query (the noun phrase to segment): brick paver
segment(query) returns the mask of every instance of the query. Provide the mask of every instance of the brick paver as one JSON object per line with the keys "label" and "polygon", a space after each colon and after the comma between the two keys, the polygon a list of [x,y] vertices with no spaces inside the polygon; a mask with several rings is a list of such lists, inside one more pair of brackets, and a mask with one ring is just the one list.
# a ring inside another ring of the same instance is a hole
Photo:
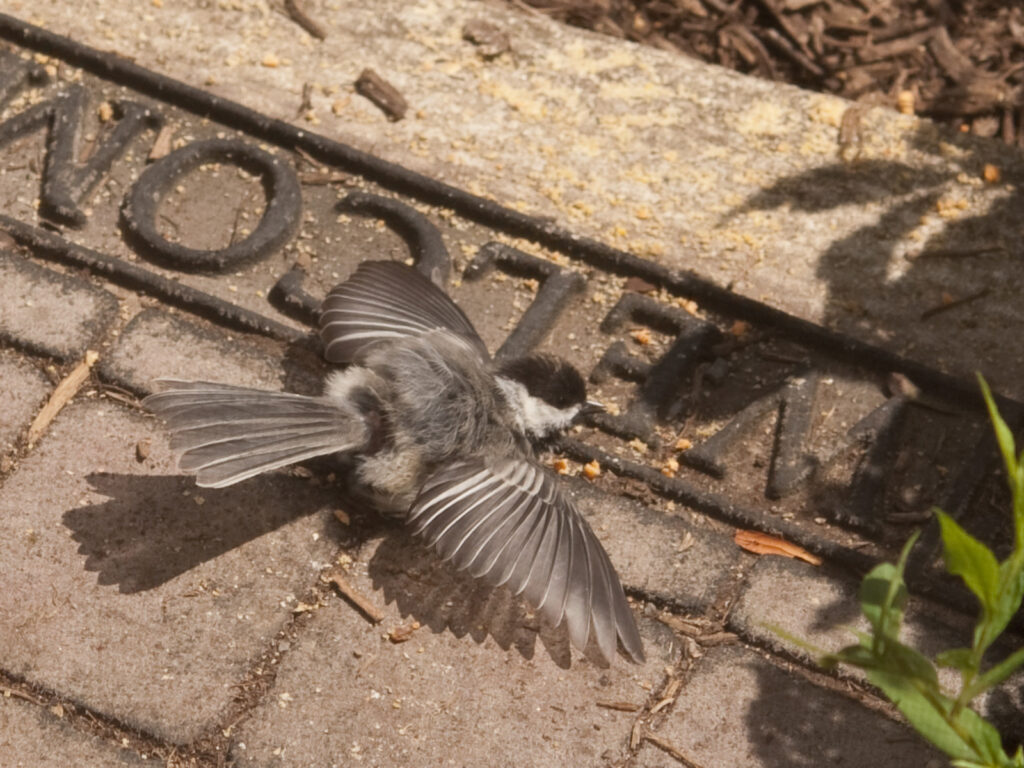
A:
{"label": "brick paver", "polygon": [[51,388],[50,383],[44,374],[29,363],[10,353],[0,353],[0,379],[3,383],[0,393],[0,456],[11,450],[19,434],[29,425]]}
{"label": "brick paver", "polygon": [[[920,741],[914,733],[881,714],[869,710],[838,692],[826,690],[742,647],[723,647],[709,650],[685,684],[673,711],[654,734],[703,768],[816,768],[827,765],[861,768],[916,766],[920,768],[942,768],[946,761]],[[645,743],[637,764],[647,768],[675,768],[680,763],[650,743]]]}
{"label": "brick paver", "polygon": [[0,697],[0,766],[7,768],[65,768],[69,766],[88,766],[92,768],[134,768],[151,764],[133,750],[122,748],[77,730],[49,711],[11,697]]}
{"label": "brick paver", "polygon": [[[678,645],[663,626],[646,621],[640,625],[649,661],[643,666],[633,666],[620,657],[608,668],[577,657],[570,660],[567,634],[540,628],[506,592],[478,589],[405,537],[398,535],[368,543],[352,566],[348,581],[360,592],[382,605],[385,620],[376,627],[341,599],[333,599],[317,612],[279,668],[275,685],[251,719],[241,727],[233,755],[242,766],[367,764],[384,766],[449,765],[534,766],[607,764],[623,758],[634,714],[601,707],[598,702],[631,704],[641,708],[678,653]],[[422,623],[407,642],[394,644],[387,635],[397,628],[409,628],[415,619]]]}
{"label": "brick paver", "polygon": [[[227,490],[201,490],[173,471],[162,431],[155,421],[108,402],[92,401],[73,405],[61,415],[33,454],[8,479],[0,496],[0,557],[7,582],[19,586],[0,590],[0,646],[6,671],[173,742],[187,742],[216,725],[235,697],[235,689],[257,656],[291,616],[291,607],[335,551],[330,494],[299,478],[267,477]],[[151,446],[145,462],[136,459],[139,443]]]}
{"label": "brick paver", "polygon": [[38,265],[16,255],[0,251],[0,339],[17,344],[64,361],[79,358],[94,343],[116,316],[118,304],[114,295],[80,278],[66,275]]}

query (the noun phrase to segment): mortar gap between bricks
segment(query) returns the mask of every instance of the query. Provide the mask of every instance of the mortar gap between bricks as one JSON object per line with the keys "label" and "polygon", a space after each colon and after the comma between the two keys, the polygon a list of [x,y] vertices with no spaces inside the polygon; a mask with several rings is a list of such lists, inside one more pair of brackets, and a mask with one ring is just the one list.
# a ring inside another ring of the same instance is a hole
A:
{"label": "mortar gap between bricks", "polygon": [[[79,732],[126,749],[130,749],[140,755],[147,755],[147,759],[156,757],[167,761],[172,753],[188,754],[190,758],[194,756],[188,747],[170,744],[151,734],[123,723],[115,718],[94,711],[72,698],[27,681],[12,673],[0,668],[0,696],[20,701],[29,706],[44,708],[48,711],[47,717],[53,717],[66,723]],[[193,763],[198,768],[205,768],[206,763]]]}

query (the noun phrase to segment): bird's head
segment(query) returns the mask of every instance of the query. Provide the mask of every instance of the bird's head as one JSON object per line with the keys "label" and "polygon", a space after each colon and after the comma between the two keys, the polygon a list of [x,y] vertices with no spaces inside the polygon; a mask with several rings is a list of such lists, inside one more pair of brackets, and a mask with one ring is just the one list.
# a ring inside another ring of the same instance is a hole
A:
{"label": "bird's head", "polygon": [[523,432],[535,438],[544,438],[566,429],[582,416],[603,411],[605,407],[596,401],[587,400],[585,383],[580,373],[569,363],[555,356],[538,354],[508,361],[500,365],[496,375],[497,381]]}

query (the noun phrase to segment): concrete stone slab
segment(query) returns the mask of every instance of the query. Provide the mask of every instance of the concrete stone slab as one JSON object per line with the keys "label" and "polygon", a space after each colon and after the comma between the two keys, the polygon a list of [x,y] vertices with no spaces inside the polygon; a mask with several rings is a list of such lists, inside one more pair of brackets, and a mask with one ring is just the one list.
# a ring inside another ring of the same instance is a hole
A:
{"label": "concrete stone slab", "polygon": [[[850,628],[868,632],[869,626],[861,611],[857,597],[859,583],[848,575],[780,557],[764,557],[751,570],[746,585],[729,618],[730,628],[759,646],[814,664],[816,658],[804,648],[773,631],[773,626],[827,651],[836,651],[857,641]],[[970,646],[974,619],[914,597],[908,604],[900,639],[930,657],[944,650]],[[999,721],[1005,733],[1019,738],[1024,735],[1020,722],[1022,710],[1019,692],[1024,686],[1024,674],[1017,674],[974,704],[982,713]],[[939,667],[939,680],[948,691],[958,691],[960,683],[959,675],[955,670]],[[1007,636],[992,651],[990,660],[1004,657],[1019,646],[1019,639]],[[862,680],[866,678],[857,668],[841,667],[840,673]]]}
{"label": "concrete stone slab", "polygon": [[281,348],[274,343],[242,334],[235,335],[156,309],[145,309],[131,320],[100,364],[100,374],[119,384],[141,394],[154,392],[153,382],[160,377],[209,380],[257,388],[278,390],[288,388],[294,391],[319,392],[319,385],[310,373],[292,377],[283,363]]}
{"label": "concrete stone slab", "polygon": [[[305,480],[278,476],[260,478],[222,491],[197,489],[190,478],[175,475],[164,434],[155,421],[106,401],[87,401],[65,408],[32,454],[24,460],[0,491],[0,610],[0,661],[8,672],[66,696],[91,709],[172,742],[188,742],[215,726],[234,700],[235,688],[252,662],[290,618],[296,598],[305,592],[337,548],[329,494]],[[138,444],[150,446],[145,462],[137,461]]]}
{"label": "concrete stone slab", "polygon": [[116,315],[118,303],[112,294],[84,280],[47,269],[16,255],[0,251],[0,339],[66,361],[81,358]]}
{"label": "concrete stone slab", "polygon": [[711,530],[709,526],[697,526],[643,505],[599,490],[581,480],[566,484],[567,489],[602,541],[624,584],[655,598],[661,603],[694,612],[703,612],[713,603],[722,588],[729,582],[741,555],[740,551],[725,535]]}
{"label": "concrete stone slab", "polygon": [[[59,0],[9,0],[7,11],[263,112],[411,167],[667,265],[687,268],[750,297],[966,377],[979,368],[1016,396],[1024,392],[1024,334],[1019,334],[1022,286],[1013,278],[1020,242],[1020,185],[1024,161],[1011,147],[938,129],[928,121],[882,108],[863,109],[849,142],[839,136],[849,102],[739,75],[676,54],[582,32],[502,4],[455,0],[391,0],[369,4],[348,0],[330,0],[308,8],[328,33],[320,42],[267,2],[141,5],[133,0],[87,0],[73,6]],[[396,86],[411,106],[406,117],[394,123],[353,89],[362,68],[371,67]],[[460,32],[466,23],[483,15],[508,33],[512,51],[486,62]],[[983,299],[922,320],[924,311],[989,288]],[[1000,183],[986,183],[981,173],[987,163],[1001,169]],[[310,108],[300,108],[306,83],[312,84]]]}
{"label": "concrete stone slab", "polygon": [[[795,768],[840,765],[856,768],[903,767],[940,768],[948,763],[905,727],[839,693],[819,687],[768,662],[759,655],[741,646],[713,648],[698,664],[684,686],[673,711],[654,733],[658,739],[665,741],[702,768]],[[680,762],[646,741],[635,764],[644,768],[675,768]]]}
{"label": "concrete stone slab", "polygon": [[[424,549],[397,531],[393,536],[370,542],[359,554],[347,578],[354,588],[382,608],[385,619],[376,627],[341,599],[332,599],[314,615],[294,646],[280,663],[275,683],[262,704],[238,731],[232,754],[239,766],[444,765],[531,766],[611,764],[625,756],[634,713],[602,708],[597,702],[623,702],[641,707],[663,678],[665,666],[678,658],[678,644],[664,626],[647,620],[640,624],[648,659],[644,666],[635,666],[618,657],[608,669],[570,652],[566,633],[541,627],[507,592],[476,588],[469,579],[440,564]],[[392,643],[387,636],[397,628],[410,629],[415,618],[422,624],[405,643]]]}
{"label": "concrete stone slab", "polygon": [[[827,651],[836,651],[857,641],[850,628],[866,632],[869,627],[860,610],[857,593],[860,584],[847,573],[780,557],[762,557],[751,570],[744,589],[729,617],[730,628],[759,645],[789,654],[813,664],[814,659],[807,651],[769,629],[772,624]],[[922,650],[930,654],[942,649],[940,644],[956,634],[951,626],[940,627],[937,622],[911,607],[905,626],[907,642],[923,643]],[[966,617],[962,617],[959,642],[969,642],[969,635],[962,635],[967,623]]]}
{"label": "concrete stone slab", "polygon": [[19,434],[28,427],[38,409],[43,403],[51,388],[50,382],[37,368],[12,353],[0,353],[0,380],[3,384],[0,394],[0,456],[11,450]]}
{"label": "concrete stone slab", "polygon": [[146,766],[146,762],[134,751],[117,747],[78,731],[42,708],[13,699],[0,697],[0,764],[6,768],[63,768],[74,765],[96,768],[126,768],[130,766]]}

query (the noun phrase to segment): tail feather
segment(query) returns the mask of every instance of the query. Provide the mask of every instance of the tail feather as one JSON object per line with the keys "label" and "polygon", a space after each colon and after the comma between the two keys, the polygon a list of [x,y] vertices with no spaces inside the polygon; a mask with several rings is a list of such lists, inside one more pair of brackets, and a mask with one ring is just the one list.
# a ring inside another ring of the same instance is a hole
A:
{"label": "tail feather", "polygon": [[357,449],[368,440],[368,428],[358,412],[346,403],[335,399],[265,391],[214,383],[161,379],[157,383],[161,390],[142,401],[144,406],[165,420],[172,435],[171,448],[176,453],[179,470],[197,474],[197,484],[206,487],[223,487],[262,473],[320,455]]}

